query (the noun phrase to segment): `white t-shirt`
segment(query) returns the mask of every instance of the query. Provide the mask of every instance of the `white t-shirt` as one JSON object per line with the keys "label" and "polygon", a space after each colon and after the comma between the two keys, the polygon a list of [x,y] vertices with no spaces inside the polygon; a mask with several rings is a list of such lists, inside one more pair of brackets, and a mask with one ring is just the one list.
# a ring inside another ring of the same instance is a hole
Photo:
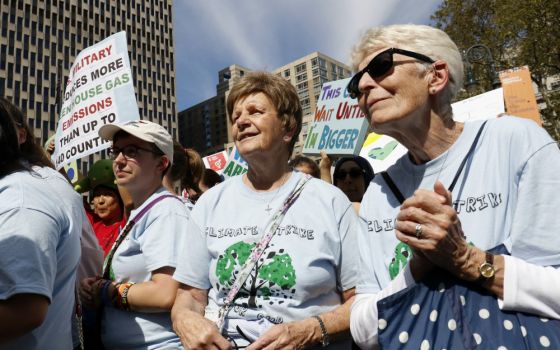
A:
{"label": "white t-shirt", "polygon": [[[453,191],[453,201],[459,216],[467,240],[485,251],[503,243],[512,256],[530,263],[543,266],[560,266],[560,235],[558,235],[560,198],[560,153],[557,145],[544,130],[531,121],[513,117],[502,117],[488,121],[474,153],[467,163]],[[374,306],[372,297],[382,289],[385,296],[398,290],[407,284],[402,274],[391,283],[392,278],[406,265],[411,254],[407,246],[396,239],[394,231],[394,220],[399,211],[400,204],[381,176],[377,176],[368,188],[361,205],[360,216],[364,229],[358,240],[361,260],[360,267],[360,281],[357,287],[357,296],[351,314],[352,332],[359,345],[373,346],[377,316],[372,314]],[[430,162],[420,165],[413,164],[407,154],[387,171],[406,199],[418,188],[432,189],[437,178],[448,187],[469,149],[481,125],[481,121],[465,122],[463,132],[449,150]],[[511,284],[511,270],[506,269],[506,279],[504,283],[504,295],[513,294],[507,289]],[[533,280],[533,286],[547,286],[548,281],[543,273],[540,283]],[[532,309],[541,314],[546,307]],[[543,291],[538,288],[533,288],[535,295]]]}
{"label": "white t-shirt", "polygon": [[[257,265],[257,269],[249,277],[230,311],[226,323],[227,331],[234,339],[238,336],[236,326],[256,338],[272,325],[306,318],[332,310],[341,304],[340,292],[353,288],[357,280],[356,232],[359,228],[357,216],[345,195],[338,189],[320,180],[311,179],[287,213]],[[192,212],[193,222],[187,233],[183,254],[173,277],[182,283],[201,289],[210,289],[206,317],[215,320],[219,308],[254,244],[261,239],[263,227],[304,175],[295,171],[278,191],[256,192],[243,185],[242,176],[233,178],[210,189],[198,200]],[[268,204],[274,209],[266,212]]]}
{"label": "white t-shirt", "polygon": [[[112,269],[116,281],[139,283],[149,281],[153,271],[163,267],[176,267],[177,259],[180,253],[181,240],[190,218],[189,214],[181,200],[177,197],[173,198],[169,197],[164,199],[157,203],[136,222],[128,235],[116,251],[112,264]],[[169,312],[148,312],[124,311],[110,307],[105,307],[102,328],[102,341],[107,348],[122,349],[175,349],[180,348],[180,340],[173,331]],[[162,187],[145,201],[141,206],[131,212],[130,218],[134,218],[142,209],[157,197],[172,194]]]}
{"label": "white t-shirt", "polygon": [[50,302],[46,318],[41,326],[9,343],[0,345],[0,349],[72,349],[71,324],[74,312],[76,270],[80,259],[80,238],[84,216],[81,196],[75,192],[65,178],[53,169],[33,166],[33,172],[21,171],[0,178],[0,300],[6,300],[16,294],[29,293],[42,295],[48,298]]}
{"label": "white t-shirt", "polygon": [[[554,228],[560,226],[558,211],[560,196],[560,165],[557,145],[544,130],[529,120],[511,117],[502,117],[488,121],[474,153],[466,164],[453,191],[453,201],[460,218],[463,230],[468,241],[485,250],[504,243],[510,253],[514,256],[539,265],[560,265],[560,237]],[[360,238],[360,248],[364,269],[357,289],[358,293],[375,292],[387,285],[391,279],[389,271],[400,271],[407,261],[406,255],[410,256],[401,242],[397,240],[394,231],[394,220],[399,211],[400,204],[388,187],[381,176],[377,176],[368,188],[361,205],[360,217],[365,228],[365,235]],[[483,121],[465,122],[463,132],[449,150],[430,162],[419,165],[413,164],[407,154],[398,160],[396,164],[388,169],[389,174],[406,199],[418,188],[432,189],[436,179],[449,186]]]}

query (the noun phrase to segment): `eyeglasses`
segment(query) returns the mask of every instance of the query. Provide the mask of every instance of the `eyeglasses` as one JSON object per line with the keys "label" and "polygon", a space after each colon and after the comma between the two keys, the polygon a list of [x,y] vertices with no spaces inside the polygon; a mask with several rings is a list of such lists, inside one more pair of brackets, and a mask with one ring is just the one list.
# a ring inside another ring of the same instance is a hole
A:
{"label": "eyeglasses", "polygon": [[114,160],[122,153],[125,158],[128,159],[135,158],[138,156],[138,152],[141,151],[149,152],[158,155],[164,155],[161,153],[159,153],[153,150],[140,147],[139,147],[135,145],[127,145],[122,148],[112,147],[108,150],[108,155],[110,159]]}
{"label": "eyeglasses", "polygon": [[339,170],[335,175],[335,179],[340,180],[345,180],[347,175],[350,175],[351,179],[356,179],[364,175],[365,172],[362,169],[358,168],[352,168],[348,171],[344,170]]}
{"label": "eyeglasses", "polygon": [[393,66],[393,56],[395,53],[415,58],[428,63],[434,63],[435,61],[428,56],[410,51],[396,48],[390,48],[375,56],[364,69],[354,75],[347,86],[347,90],[351,98],[358,98],[361,94],[359,87],[359,83],[362,77],[365,73],[369,74],[371,78],[377,78],[387,74]]}

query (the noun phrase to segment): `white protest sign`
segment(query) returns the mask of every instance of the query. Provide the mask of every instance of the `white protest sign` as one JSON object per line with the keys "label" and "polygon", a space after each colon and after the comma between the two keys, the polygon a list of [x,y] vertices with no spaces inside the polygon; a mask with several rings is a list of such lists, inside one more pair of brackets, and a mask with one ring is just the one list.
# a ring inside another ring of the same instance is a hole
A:
{"label": "white protest sign", "polygon": [[346,87],[350,79],[345,79],[324,83],[321,92],[314,117],[314,121],[309,128],[302,152],[303,154],[319,155],[321,150],[325,150],[329,155],[353,155],[359,153],[367,131],[368,123],[364,115],[359,108],[357,100],[350,98],[346,90]]}
{"label": "white protest sign", "polygon": [[248,165],[246,161],[242,158],[238,151],[236,147],[232,148],[228,161],[222,173],[225,179],[235,176],[245,174],[248,170]]}
{"label": "white protest sign", "polygon": [[456,102],[452,104],[453,114],[453,119],[458,122],[463,122],[477,120],[483,120],[495,118],[500,114],[505,112],[503,92],[502,87],[488,92],[474,96],[470,98]]}
{"label": "white protest sign", "polygon": [[54,155],[55,163],[57,169],[74,160],[88,155],[109,147],[110,143],[102,140],[98,136],[98,129],[102,126],[109,123],[117,123],[140,119],[139,115],[128,54],[126,35],[124,31],[115,34],[98,43],[83,50],[79,53],[70,71],[64,95],[62,107],[56,133],[56,147]]}

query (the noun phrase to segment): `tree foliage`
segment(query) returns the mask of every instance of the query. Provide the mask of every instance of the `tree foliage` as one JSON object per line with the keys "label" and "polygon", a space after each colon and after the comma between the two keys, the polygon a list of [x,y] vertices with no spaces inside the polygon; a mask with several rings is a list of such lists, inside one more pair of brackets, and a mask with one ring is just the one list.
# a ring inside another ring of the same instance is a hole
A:
{"label": "tree foliage", "polygon": [[[491,51],[497,71],[525,65],[529,66],[533,80],[547,106],[541,113],[545,127],[556,140],[560,140],[560,91],[546,89],[545,78],[560,74],[560,1],[540,0],[444,0],[432,17],[433,24],[448,33],[460,49],[465,51],[473,45],[480,44],[487,46]],[[473,64],[474,77],[480,82],[479,89],[471,92],[462,91],[462,98],[492,89],[487,64]]]}

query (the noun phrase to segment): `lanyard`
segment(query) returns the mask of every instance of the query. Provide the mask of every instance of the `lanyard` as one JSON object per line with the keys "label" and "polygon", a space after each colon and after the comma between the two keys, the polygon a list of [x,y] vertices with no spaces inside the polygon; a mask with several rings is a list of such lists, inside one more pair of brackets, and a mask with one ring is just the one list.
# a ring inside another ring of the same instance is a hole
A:
{"label": "lanyard", "polygon": [[249,257],[239,272],[238,276],[232,285],[224,301],[224,305],[220,309],[218,313],[218,318],[216,324],[221,333],[225,322],[225,318],[236,296],[243,285],[276,232],[278,227],[288,210],[301,193],[304,187],[311,178],[311,176],[306,174],[299,181],[297,185],[288,196],[285,200],[282,205],[272,217],[268,221],[264,231],[265,233],[261,239],[252,250]]}
{"label": "lanyard", "polygon": [[115,276],[112,276],[111,266],[113,258],[117,249],[124,240],[136,222],[140,220],[153,206],[162,200],[166,198],[175,198],[180,200],[177,196],[169,194],[165,194],[167,195],[162,195],[154,199],[148,204],[133,218],[129,220],[121,232],[118,237],[106,258],[104,262],[103,271],[103,279],[113,280]]}

